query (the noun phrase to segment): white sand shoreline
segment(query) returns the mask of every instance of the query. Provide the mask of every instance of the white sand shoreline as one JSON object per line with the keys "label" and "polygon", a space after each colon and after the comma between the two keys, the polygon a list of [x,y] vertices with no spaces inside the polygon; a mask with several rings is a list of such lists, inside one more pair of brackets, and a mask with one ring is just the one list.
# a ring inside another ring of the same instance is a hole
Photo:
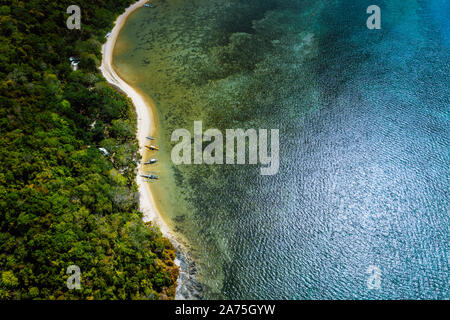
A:
{"label": "white sand shoreline", "polygon": [[[149,1],[147,0],[140,0],[126,9],[124,13],[118,17],[109,37],[106,42],[102,47],[102,62],[100,69],[103,75],[108,82],[122,91],[131,99],[136,110],[137,118],[137,136],[139,144],[139,151],[142,157],[144,155],[145,145],[148,143],[147,136],[152,135],[155,128],[155,118],[153,114],[154,105],[148,105],[151,101],[146,100],[131,86],[118,76],[112,65],[114,47],[118,36],[129,15]],[[139,189],[140,199],[140,209],[144,216],[143,218],[144,222],[151,221],[159,227],[164,236],[168,238],[180,250],[180,245],[175,239],[174,235],[166,224],[157,208],[155,200],[148,184],[137,175],[137,184]],[[182,279],[186,277],[186,273],[180,268],[180,275],[178,279],[177,293],[175,299],[184,299],[185,297],[179,293],[182,283]],[[175,262],[180,267],[180,261],[177,258]]]}
{"label": "white sand shoreline", "polygon": [[[132,87],[117,75],[112,65],[113,57],[113,52],[118,35],[129,15],[137,9],[143,6],[149,0],[140,0],[126,9],[124,13],[118,17],[109,37],[106,42],[102,47],[102,62],[100,69],[103,75],[108,82],[121,90],[131,99],[136,110],[137,118],[137,137],[139,144],[139,151],[142,157],[145,150],[145,145],[149,143],[146,137],[153,134],[155,123],[155,119],[152,110],[152,106],[148,106],[144,98]],[[144,215],[144,221],[154,221],[166,236],[170,233],[169,229],[157,209],[155,201],[148,184],[138,177],[137,180],[140,196],[140,208]]]}

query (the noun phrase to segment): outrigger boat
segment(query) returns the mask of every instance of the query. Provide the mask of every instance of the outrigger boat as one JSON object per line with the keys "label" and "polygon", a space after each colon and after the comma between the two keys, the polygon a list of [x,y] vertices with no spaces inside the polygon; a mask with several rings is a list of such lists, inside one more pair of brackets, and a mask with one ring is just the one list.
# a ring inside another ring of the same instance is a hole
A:
{"label": "outrigger boat", "polygon": [[158,176],[151,174],[141,174],[140,176],[148,180],[145,180],[148,182],[152,180],[157,180],[159,179]]}
{"label": "outrigger boat", "polygon": [[148,145],[150,146],[144,146],[150,150],[154,150],[158,151],[160,149],[158,147],[153,145]]}
{"label": "outrigger boat", "polygon": [[155,140],[155,138],[151,136],[150,136],[145,137],[149,140]]}
{"label": "outrigger boat", "polygon": [[145,162],[144,165],[148,165],[153,164],[157,162],[157,159],[151,158],[153,159],[149,159],[151,160]]}

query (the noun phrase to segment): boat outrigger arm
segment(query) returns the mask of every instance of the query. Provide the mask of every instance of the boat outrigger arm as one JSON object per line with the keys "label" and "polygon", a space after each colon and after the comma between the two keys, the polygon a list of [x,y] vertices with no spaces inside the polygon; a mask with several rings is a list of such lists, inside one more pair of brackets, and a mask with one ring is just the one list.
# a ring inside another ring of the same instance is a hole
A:
{"label": "boat outrigger arm", "polygon": [[153,164],[157,162],[157,161],[158,160],[153,158],[149,160],[145,162],[144,161],[144,165],[148,165]]}
{"label": "boat outrigger arm", "polygon": [[145,147],[148,148],[150,150],[154,150],[158,151],[160,149],[158,147],[153,145],[150,145]]}
{"label": "boat outrigger arm", "polygon": [[159,179],[158,176],[151,174],[141,174],[140,176],[146,179],[147,179],[147,181],[155,180]]}

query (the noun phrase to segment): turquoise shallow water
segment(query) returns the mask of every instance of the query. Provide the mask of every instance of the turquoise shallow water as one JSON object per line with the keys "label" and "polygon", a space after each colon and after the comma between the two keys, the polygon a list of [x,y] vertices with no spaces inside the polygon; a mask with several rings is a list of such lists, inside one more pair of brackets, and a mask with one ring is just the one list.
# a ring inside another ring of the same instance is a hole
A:
{"label": "turquoise shallow water", "polygon": [[[192,120],[203,120],[207,128],[278,128],[280,132],[280,170],[276,176],[260,176],[258,166],[168,166],[168,185],[174,198],[182,198],[186,206],[173,208],[167,213],[179,232],[192,241],[192,254],[196,257],[205,298],[260,299],[450,299],[448,246],[449,230],[449,74],[450,68],[449,1],[378,1],[382,11],[382,30],[367,30],[366,25],[368,1],[284,1],[231,1],[227,7],[220,2],[184,1],[155,2],[156,11],[140,11],[130,19],[121,36],[130,42],[116,58],[119,71],[136,75],[145,68],[161,72],[150,79],[135,79],[135,84],[154,98],[159,107],[162,145],[170,152],[170,130],[181,127],[192,129]],[[381,271],[380,290],[370,290],[367,285],[369,266],[374,266]],[[251,35],[230,50],[230,35],[243,32]],[[195,71],[186,70],[186,65],[194,66]],[[133,33],[140,35],[132,41]]]}

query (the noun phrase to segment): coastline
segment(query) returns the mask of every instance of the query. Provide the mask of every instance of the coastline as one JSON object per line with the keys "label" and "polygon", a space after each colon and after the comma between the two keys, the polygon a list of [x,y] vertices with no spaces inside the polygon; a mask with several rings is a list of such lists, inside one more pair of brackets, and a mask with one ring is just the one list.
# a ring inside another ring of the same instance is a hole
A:
{"label": "coastline", "polygon": [[[110,35],[105,43],[102,47],[102,62],[99,68],[108,83],[126,95],[131,99],[136,111],[137,121],[137,137],[139,145],[139,151],[143,160],[146,152],[145,146],[148,142],[147,137],[155,134],[156,122],[156,106],[150,97],[145,97],[134,88],[124,81],[115,71],[113,65],[113,53],[117,38],[129,15],[149,2],[148,0],[140,0],[127,8],[116,20]],[[198,288],[198,284],[194,279],[191,269],[195,269],[195,264],[187,256],[184,249],[164,220],[158,208],[153,194],[147,182],[143,181],[137,174],[136,179],[139,191],[139,206],[140,210],[143,214],[143,221],[146,222],[150,221],[160,228],[163,235],[171,241],[177,252],[177,256],[175,262],[179,269],[175,299],[193,299],[201,297],[200,291],[192,288]]]}
{"label": "coastline", "polygon": [[[102,47],[102,62],[100,69],[103,75],[108,82],[126,95],[131,99],[136,110],[137,120],[137,137],[139,145],[140,156],[144,156],[145,146],[148,142],[146,137],[153,134],[155,126],[153,109],[155,108],[153,101],[145,100],[135,89],[118,76],[112,65],[114,48],[118,35],[129,15],[149,1],[147,0],[140,0],[126,9],[124,13],[118,17],[109,37],[106,42]],[[156,223],[164,235],[169,234],[169,228],[162,218],[156,206],[156,204],[150,189],[147,184],[137,177],[137,183],[139,188],[140,198],[140,208],[144,215],[144,221],[152,221]]]}

